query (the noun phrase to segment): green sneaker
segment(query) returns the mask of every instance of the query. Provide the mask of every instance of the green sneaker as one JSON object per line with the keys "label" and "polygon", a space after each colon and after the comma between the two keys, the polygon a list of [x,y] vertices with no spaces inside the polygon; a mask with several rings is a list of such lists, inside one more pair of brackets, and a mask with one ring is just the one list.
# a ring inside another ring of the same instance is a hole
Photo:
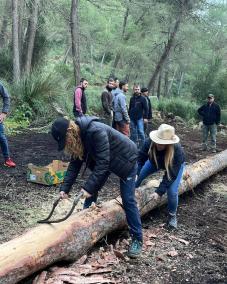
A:
{"label": "green sneaker", "polygon": [[169,213],[168,224],[170,228],[177,229],[177,219],[176,214],[173,214]]}
{"label": "green sneaker", "polygon": [[142,251],[142,241],[140,241],[135,238],[133,238],[130,246],[128,250],[128,256],[131,258],[135,258],[139,257]]}

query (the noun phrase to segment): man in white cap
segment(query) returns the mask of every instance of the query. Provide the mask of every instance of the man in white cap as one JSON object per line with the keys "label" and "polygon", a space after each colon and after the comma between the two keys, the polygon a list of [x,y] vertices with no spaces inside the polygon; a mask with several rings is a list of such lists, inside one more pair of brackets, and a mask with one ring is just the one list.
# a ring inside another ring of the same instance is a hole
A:
{"label": "man in white cap", "polygon": [[168,225],[172,228],[177,228],[177,218],[176,216],[178,204],[178,191],[181,179],[183,175],[185,158],[184,156],[184,152],[179,142],[180,141],[179,137],[175,135],[175,131],[174,127],[166,124],[162,124],[157,130],[150,132],[149,137],[145,142],[143,147],[140,151],[138,161],[138,177],[136,183],[136,187],[139,187],[142,181],[148,176],[160,170],[164,170],[165,172],[162,180],[159,186],[156,190],[153,196],[156,200],[160,198],[163,194],[167,193],[168,203],[168,213],[169,211]]}

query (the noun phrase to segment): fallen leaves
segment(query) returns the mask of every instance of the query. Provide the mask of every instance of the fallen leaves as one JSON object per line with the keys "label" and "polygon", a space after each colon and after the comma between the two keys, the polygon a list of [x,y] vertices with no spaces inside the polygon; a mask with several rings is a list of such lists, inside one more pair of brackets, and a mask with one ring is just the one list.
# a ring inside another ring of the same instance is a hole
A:
{"label": "fallen leaves", "polygon": [[181,238],[176,237],[172,235],[173,236],[170,236],[168,237],[172,240],[176,240],[180,242],[185,244],[186,245],[190,244],[189,243],[189,241],[187,241]]}
{"label": "fallen leaves", "polygon": [[175,250],[174,250],[167,252],[167,255],[173,257],[177,256],[178,254],[179,253]]}

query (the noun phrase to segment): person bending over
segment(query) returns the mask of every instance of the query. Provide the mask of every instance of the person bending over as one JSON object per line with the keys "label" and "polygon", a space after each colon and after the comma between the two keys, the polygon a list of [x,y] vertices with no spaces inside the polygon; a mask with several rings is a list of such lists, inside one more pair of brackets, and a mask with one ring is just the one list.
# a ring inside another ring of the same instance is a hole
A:
{"label": "person bending over", "polygon": [[141,254],[142,248],[142,229],[141,220],[135,197],[135,179],[137,172],[137,162],[138,154],[136,146],[129,138],[107,125],[100,122],[95,117],[83,116],[76,119],[76,121],[70,121],[64,118],[59,118],[53,123],[51,132],[53,137],[58,143],[58,150],[64,150],[73,157],[70,162],[63,182],[60,189],[60,198],[67,198],[69,192],[77,177],[83,163],[91,169],[91,174],[85,182],[81,189],[85,198],[84,208],[88,208],[92,202],[96,202],[99,190],[103,187],[110,173],[116,174],[120,179],[120,192],[124,209],[132,240],[128,253],[129,257],[137,257]]}
{"label": "person bending over", "polygon": [[140,186],[142,181],[148,176],[160,170],[164,170],[164,175],[162,180],[159,186],[154,193],[153,197],[157,200],[163,195],[167,192],[168,204],[168,210],[169,216],[168,221],[168,225],[173,228],[177,228],[177,218],[176,216],[178,204],[178,191],[179,187],[183,174],[185,165],[185,161],[184,152],[179,142],[179,136],[175,135],[175,131],[174,127],[166,124],[162,124],[157,130],[150,132],[149,136],[146,140],[143,147],[139,152],[138,165],[138,176],[136,182],[136,188]]}

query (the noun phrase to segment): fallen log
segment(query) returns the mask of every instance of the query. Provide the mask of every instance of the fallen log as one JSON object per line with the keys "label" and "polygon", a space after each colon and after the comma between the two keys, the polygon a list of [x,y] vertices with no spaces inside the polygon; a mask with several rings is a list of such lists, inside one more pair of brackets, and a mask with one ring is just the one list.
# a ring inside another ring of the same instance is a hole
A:
{"label": "fallen log", "polygon": [[[87,209],[73,215],[67,220],[61,223],[55,224],[43,224],[31,229],[22,235],[10,241],[0,245],[0,284],[12,284],[58,261],[71,261],[79,258],[100,239],[114,230],[123,228],[126,224],[124,211],[116,200],[111,200],[104,203],[101,208],[96,207]],[[191,165],[187,166],[187,174],[181,183],[180,194],[193,188],[211,176],[227,167],[227,149],[217,155],[201,160]],[[137,190],[137,201],[142,215],[143,215],[156,207],[166,203],[166,197],[162,198],[160,202],[155,201],[151,198],[154,188],[148,183]]]}

